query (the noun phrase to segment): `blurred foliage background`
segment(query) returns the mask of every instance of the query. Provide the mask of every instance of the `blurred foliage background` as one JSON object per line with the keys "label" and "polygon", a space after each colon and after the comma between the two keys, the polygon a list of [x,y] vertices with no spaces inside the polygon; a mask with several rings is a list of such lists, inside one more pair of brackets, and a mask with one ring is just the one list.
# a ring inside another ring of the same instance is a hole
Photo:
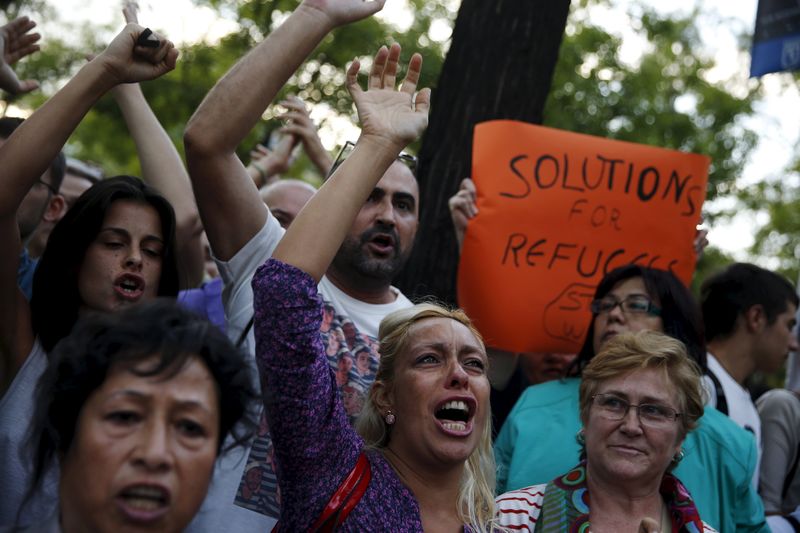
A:
{"label": "blurred foliage background", "polygon": [[[707,74],[714,66],[714,59],[704,55],[695,12],[685,17],[667,17],[635,2],[623,15],[641,42],[637,61],[623,61],[621,36],[593,22],[592,9],[613,6],[613,0],[573,0],[545,113],[545,125],[579,132],[706,154],[713,158],[707,199],[731,199],[727,209],[706,210],[706,224],[725,224],[727,216],[744,209],[760,212],[763,223],[753,229],[756,238],[750,254],[797,281],[799,272],[797,257],[800,244],[800,157],[779,181],[741,186],[743,170],[758,138],[745,124],[761,94],[760,82],[744,78],[711,83]],[[312,106],[324,106],[328,113],[354,118],[354,111],[343,85],[345,65],[356,56],[367,60],[381,42],[398,41],[403,47],[406,58],[415,49],[422,53],[426,64],[421,85],[435,87],[449,41],[435,38],[433,29],[452,24],[458,11],[458,0],[443,1],[407,0],[414,19],[402,32],[393,21],[374,18],[337,30],[322,43],[282,92],[298,95]],[[212,85],[242,55],[280,23],[297,4],[297,0],[194,0],[195,4],[219,10],[236,21],[236,30],[215,42],[198,42],[180,46],[182,54],[175,72],[143,86],[146,97],[181,152],[183,126]],[[44,50],[17,65],[20,76],[40,80],[42,90],[15,99],[3,94],[5,110],[11,104],[23,110],[35,109],[83,64],[85,53],[103,48],[97,36],[109,34],[114,28],[98,28],[90,22],[73,29],[70,41],[49,34]],[[95,106],[71,138],[67,150],[69,155],[101,164],[107,174],[140,173],[133,143],[125,133],[124,121],[112,98],[106,97]],[[58,20],[54,0],[0,0],[8,21],[21,13],[38,20]],[[697,281],[732,259],[711,245],[698,265]],[[263,121],[239,149],[245,161],[251,148],[276,126],[269,109]],[[313,181],[317,179],[303,155],[291,174]],[[749,35],[740,35],[743,56],[749,47]]]}

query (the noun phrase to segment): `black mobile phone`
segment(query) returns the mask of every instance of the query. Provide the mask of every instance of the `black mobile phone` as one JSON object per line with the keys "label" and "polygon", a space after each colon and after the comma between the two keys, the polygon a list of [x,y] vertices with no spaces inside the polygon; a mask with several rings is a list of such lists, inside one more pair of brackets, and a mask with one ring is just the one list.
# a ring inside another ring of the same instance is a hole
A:
{"label": "black mobile phone", "polygon": [[138,37],[136,42],[137,46],[149,48],[158,48],[160,45],[160,40],[156,39],[150,39],[150,36],[154,33],[149,28],[145,28],[142,32]]}

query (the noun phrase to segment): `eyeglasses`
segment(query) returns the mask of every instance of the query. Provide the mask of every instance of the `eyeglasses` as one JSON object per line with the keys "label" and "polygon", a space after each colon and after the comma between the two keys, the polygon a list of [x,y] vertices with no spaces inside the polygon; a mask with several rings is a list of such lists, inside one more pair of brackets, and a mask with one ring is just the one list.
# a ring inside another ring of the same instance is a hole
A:
{"label": "eyeglasses", "polygon": [[656,403],[646,403],[635,405],[613,394],[597,394],[592,397],[594,405],[598,407],[599,414],[608,420],[619,421],[625,418],[632,407],[636,409],[639,420],[643,425],[654,428],[663,428],[672,424],[681,414],[668,406]]}
{"label": "eyeglasses", "polygon": [[[325,178],[327,180],[352,152],[356,144],[348,140],[340,150],[337,155],[333,165]],[[406,165],[412,172],[416,176],[417,167],[418,161],[417,157],[402,151],[398,156],[397,160]]]}
{"label": "eyeglasses", "polygon": [[630,295],[621,301],[614,297],[609,297],[593,300],[589,306],[593,314],[609,313],[619,305],[624,314],[635,315],[647,314],[653,316],[661,316],[661,309],[654,304],[649,298],[643,295]]}
{"label": "eyeglasses", "polygon": [[36,183],[43,186],[48,189],[49,192],[54,195],[58,194],[58,191],[51,185],[47,183],[40,179],[38,179]]}

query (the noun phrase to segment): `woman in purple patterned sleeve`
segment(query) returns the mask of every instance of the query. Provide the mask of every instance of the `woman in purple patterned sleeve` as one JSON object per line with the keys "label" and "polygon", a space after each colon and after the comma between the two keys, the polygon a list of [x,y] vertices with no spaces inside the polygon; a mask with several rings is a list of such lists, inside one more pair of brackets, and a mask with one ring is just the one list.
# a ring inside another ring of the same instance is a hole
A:
{"label": "woman in purple patterned sleeve", "polygon": [[[358,424],[359,435],[350,425],[319,335],[323,315],[317,286],[358,212],[387,168],[409,142],[413,141],[427,125],[430,90],[415,92],[423,59],[414,53],[399,92],[394,89],[401,47],[380,48],[370,71],[368,90],[362,90],[357,81],[359,62],[354,60],[347,73],[347,84],[358,111],[363,130],[354,150],[297,217],[270,259],[254,276],[256,350],[266,410],[273,437],[282,501],[279,531],[304,531],[334,527],[341,531],[490,531],[493,514],[494,466],[490,440],[488,361],[481,338],[465,314],[427,303],[388,315],[379,328],[381,362]],[[318,522],[328,502],[361,460],[363,451],[372,477],[349,515],[336,512],[325,525]]]}

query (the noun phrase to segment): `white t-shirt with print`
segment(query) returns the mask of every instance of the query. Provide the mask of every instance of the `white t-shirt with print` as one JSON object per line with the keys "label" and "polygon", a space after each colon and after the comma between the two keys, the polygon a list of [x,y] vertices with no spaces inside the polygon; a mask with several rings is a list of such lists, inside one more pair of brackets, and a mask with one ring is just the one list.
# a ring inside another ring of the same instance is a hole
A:
{"label": "white t-shirt with print", "polygon": [[[229,338],[234,342],[238,341],[253,316],[253,293],[251,283],[256,270],[270,257],[285,231],[270,213],[263,228],[227,262],[216,260],[224,286],[222,296]],[[242,480],[251,450],[240,447],[227,453],[221,458],[215,471],[208,497],[187,531],[197,532],[214,531],[270,531],[276,520],[260,512],[249,510],[234,503]],[[398,289],[391,287],[391,291],[396,295],[395,301],[387,304],[369,304],[351,297],[340,290],[327,278],[323,276],[318,287],[323,300],[333,306],[338,317],[348,317],[360,333],[376,339],[380,321],[392,311],[409,307],[413,305]],[[255,360],[255,340],[252,326],[248,331],[242,346],[248,353],[254,376],[258,375]],[[258,405],[258,413],[260,417],[262,406]]]}

